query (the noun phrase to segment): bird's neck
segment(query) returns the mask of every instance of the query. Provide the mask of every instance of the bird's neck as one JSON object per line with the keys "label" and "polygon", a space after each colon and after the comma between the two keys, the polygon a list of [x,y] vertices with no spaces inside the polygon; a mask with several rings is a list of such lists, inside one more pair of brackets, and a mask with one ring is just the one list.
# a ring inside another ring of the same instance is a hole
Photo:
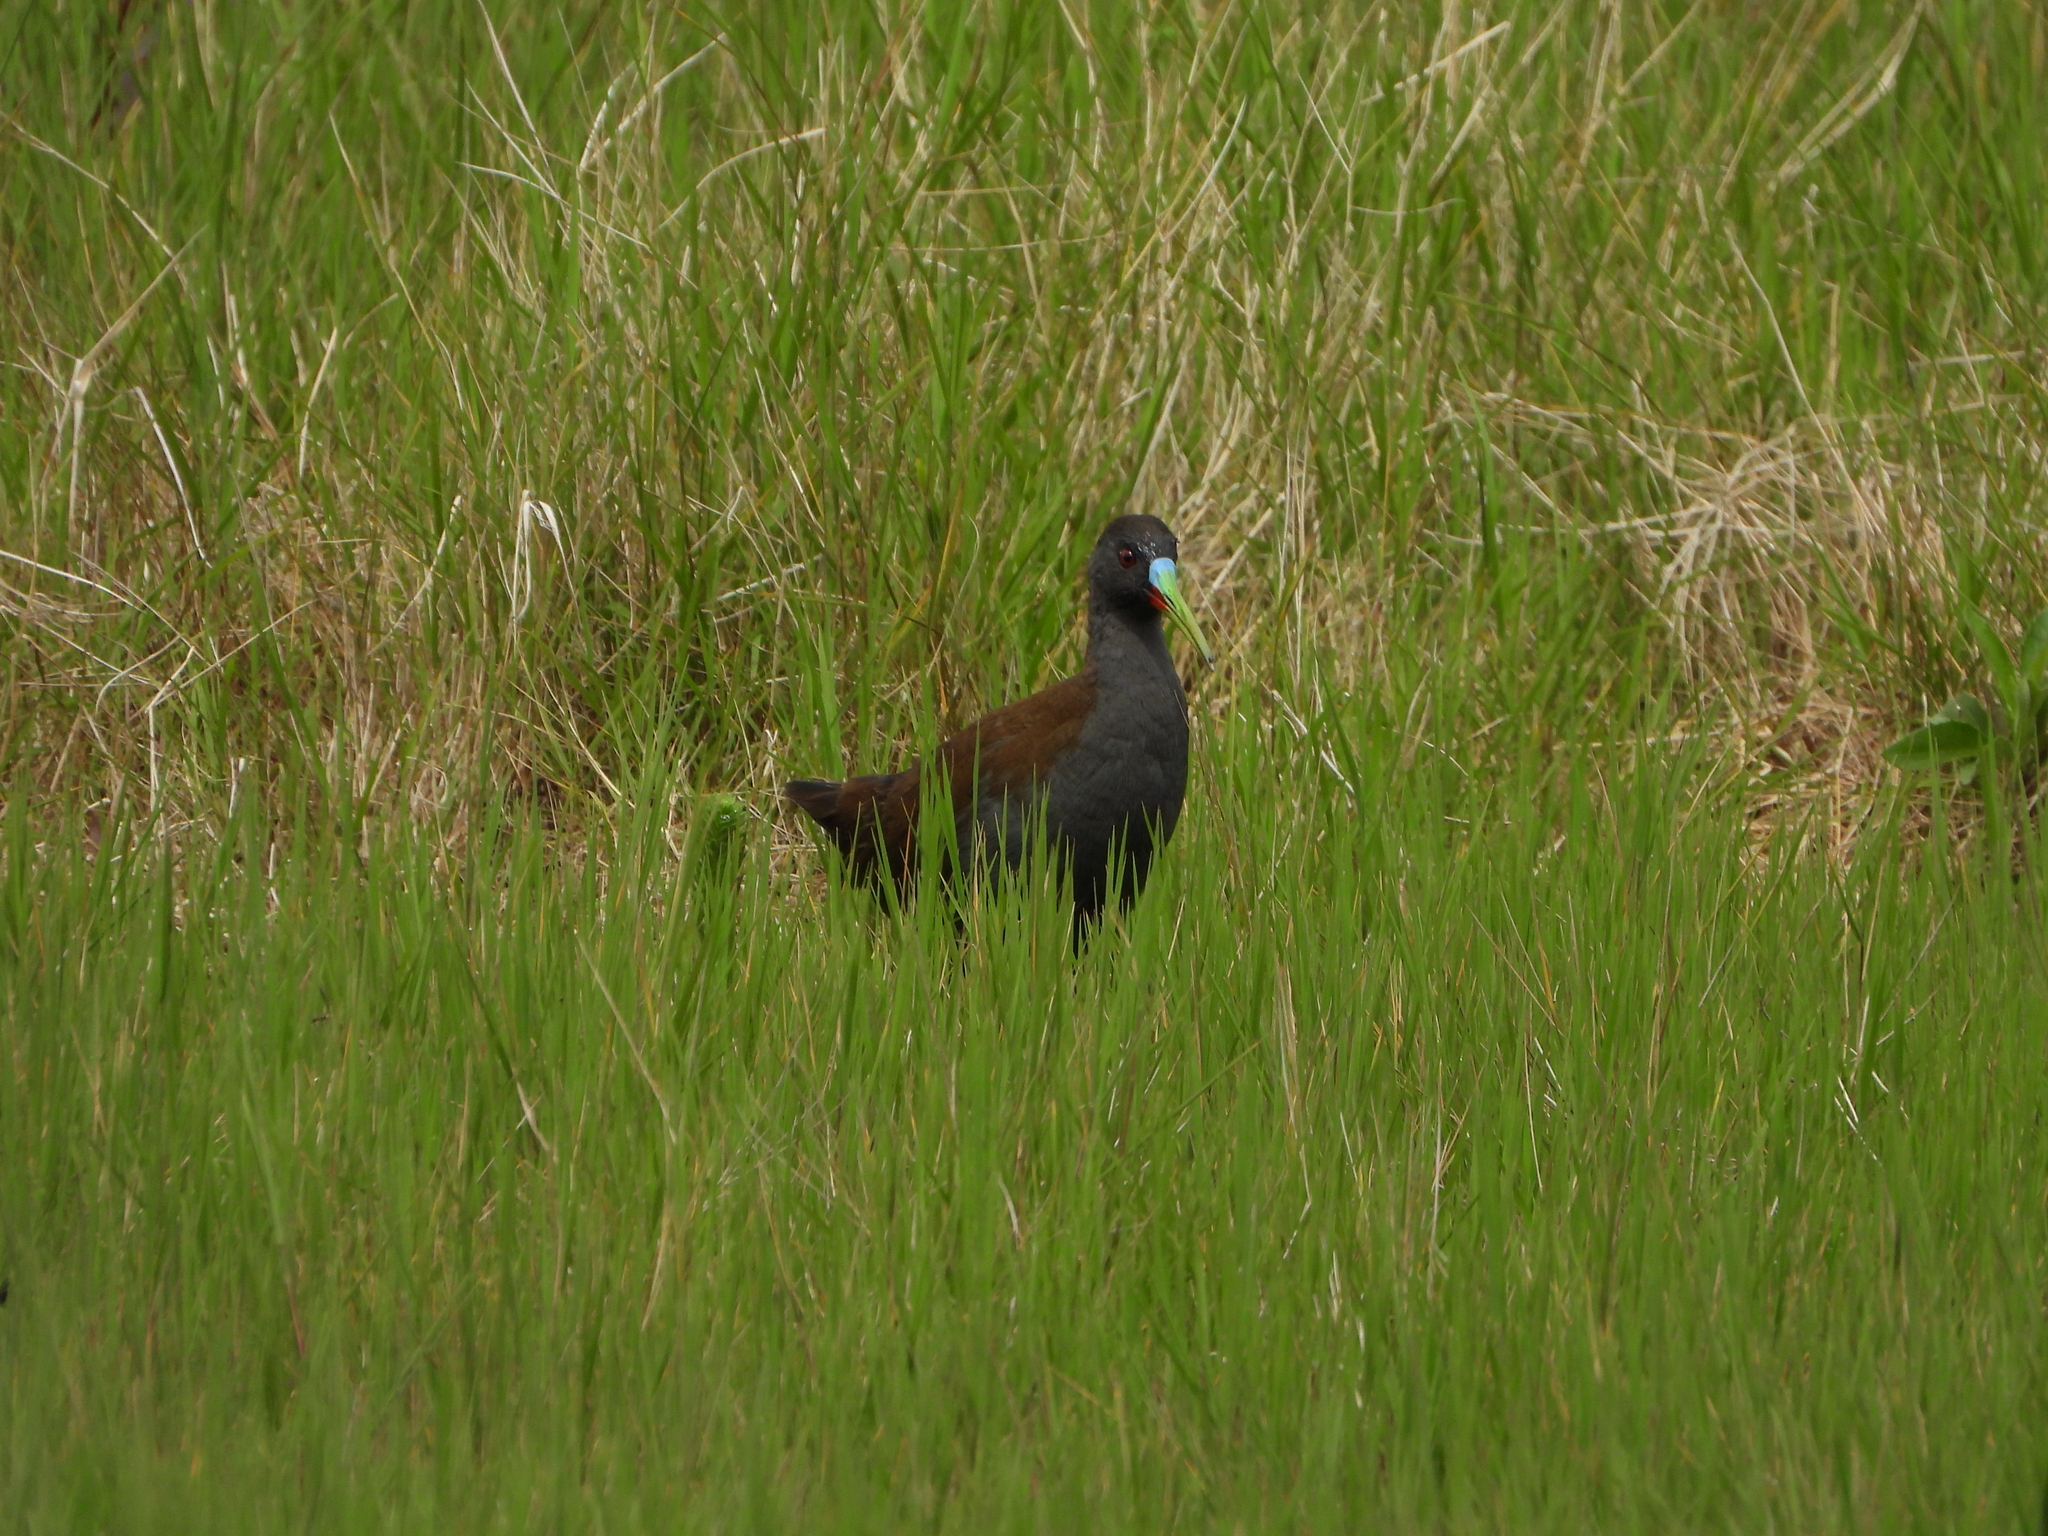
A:
{"label": "bird's neck", "polygon": [[1182,688],[1168,649],[1163,622],[1154,615],[1130,615],[1117,610],[1098,607],[1090,611],[1088,658],[1105,682],[1128,679],[1132,683],[1162,682],[1177,692]]}

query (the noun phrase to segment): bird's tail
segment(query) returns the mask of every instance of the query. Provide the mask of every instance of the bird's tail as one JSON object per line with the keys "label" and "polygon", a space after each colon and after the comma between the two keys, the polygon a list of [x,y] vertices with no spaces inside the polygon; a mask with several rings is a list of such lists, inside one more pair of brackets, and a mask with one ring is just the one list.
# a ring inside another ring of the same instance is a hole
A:
{"label": "bird's tail", "polygon": [[891,792],[899,787],[900,774],[861,776],[842,782],[807,779],[790,780],[784,787],[784,798],[813,819],[849,860],[856,878],[871,879],[883,865],[898,874],[907,859],[908,825],[905,808],[894,806]]}
{"label": "bird's tail", "polygon": [[[844,786],[841,782],[812,779],[795,779],[784,785],[784,799],[807,814],[840,842],[841,802]],[[850,824],[845,830],[850,834]]]}

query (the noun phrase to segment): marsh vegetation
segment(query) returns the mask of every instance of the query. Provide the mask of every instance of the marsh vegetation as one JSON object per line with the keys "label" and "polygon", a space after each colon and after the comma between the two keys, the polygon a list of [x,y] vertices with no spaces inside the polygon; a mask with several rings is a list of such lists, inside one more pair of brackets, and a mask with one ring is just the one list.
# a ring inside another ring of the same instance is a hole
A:
{"label": "marsh vegetation", "polygon": [[[2040,1518],[2047,982],[2029,775],[1903,773],[1880,756],[1957,692],[1994,696],[2043,600],[2048,14],[2037,4],[1041,5],[0,5],[0,783],[0,1489],[16,1529],[2012,1529]],[[1074,667],[1084,551],[1120,510],[1163,516],[1218,663],[1186,668],[1195,726],[1188,807],[1143,899],[1075,959],[1058,890],[890,913],[840,882],[773,792],[795,772],[870,771]]]}

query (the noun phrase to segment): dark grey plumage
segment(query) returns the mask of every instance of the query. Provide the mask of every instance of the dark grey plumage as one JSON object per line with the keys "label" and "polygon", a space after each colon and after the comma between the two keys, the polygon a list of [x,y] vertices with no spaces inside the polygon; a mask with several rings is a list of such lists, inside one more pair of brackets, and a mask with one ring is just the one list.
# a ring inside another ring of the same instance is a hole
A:
{"label": "dark grey plumage", "polygon": [[[1202,640],[1176,586],[1177,539],[1158,518],[1130,514],[1109,523],[1088,559],[1088,656],[1083,671],[1025,700],[1000,708],[940,745],[933,762],[950,790],[958,846],[977,868],[1021,866],[1042,816],[1045,840],[1071,880],[1077,938],[1112,899],[1126,908],[1145,884],[1154,857],[1176,830],[1186,788],[1189,748],[1187,700],[1167,647],[1163,621],[1170,612]],[[923,764],[914,763],[899,772],[844,781],[795,780],[784,794],[824,828],[859,879],[877,883],[885,873],[902,888],[914,870]]]}

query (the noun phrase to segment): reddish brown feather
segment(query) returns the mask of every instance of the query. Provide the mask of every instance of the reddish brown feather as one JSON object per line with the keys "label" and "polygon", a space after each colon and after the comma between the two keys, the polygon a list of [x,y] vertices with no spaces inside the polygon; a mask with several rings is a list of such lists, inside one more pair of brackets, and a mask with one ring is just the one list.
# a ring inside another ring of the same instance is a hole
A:
{"label": "reddish brown feather", "polygon": [[[934,757],[945,777],[956,819],[967,813],[982,797],[1023,796],[1050,774],[1058,758],[1076,743],[1097,699],[1098,676],[1092,664],[1079,673],[1025,699],[993,711],[941,743]],[[914,870],[923,764],[915,762],[896,774],[857,777],[838,784],[799,780],[786,787],[787,798],[821,825],[848,860],[855,879],[876,880],[884,860],[890,877],[901,886]]]}
{"label": "reddish brown feather", "polygon": [[785,786],[785,797],[812,817],[829,834],[859,880],[874,878],[878,859],[886,856],[892,876],[900,882],[907,872],[903,854],[912,841],[918,795],[919,770],[915,765],[898,774],[862,776],[839,783],[820,781],[795,781]]}

